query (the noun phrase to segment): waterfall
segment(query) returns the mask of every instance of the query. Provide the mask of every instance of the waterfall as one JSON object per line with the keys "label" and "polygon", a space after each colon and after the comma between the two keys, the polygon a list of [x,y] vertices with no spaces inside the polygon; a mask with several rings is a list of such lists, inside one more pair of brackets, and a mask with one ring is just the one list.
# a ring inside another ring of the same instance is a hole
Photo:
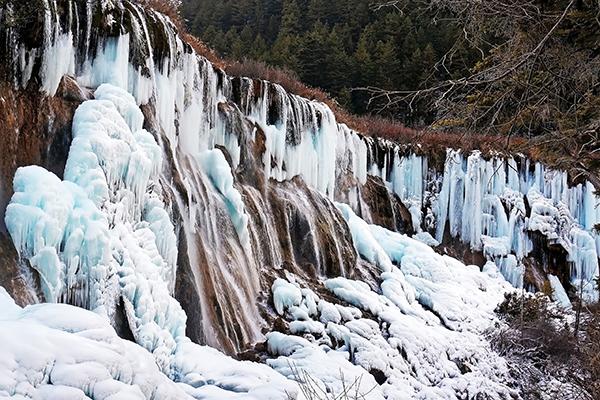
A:
{"label": "waterfall", "polygon": [[[38,166],[1,165],[4,176],[14,176],[12,197],[3,220],[22,261],[38,276],[40,297],[49,303],[68,303],[94,312],[76,311],[82,326],[63,320],[66,304],[17,307],[3,289],[0,294],[6,320],[17,327],[24,318],[28,330],[65,334],[98,335],[94,346],[112,346],[116,353],[99,364],[105,373],[130,384],[143,375],[139,398],[151,397],[152,388],[178,383],[174,398],[197,398],[242,393],[249,398],[283,399],[284,392],[298,395],[292,364],[311,372],[327,390],[337,394],[344,389],[338,371],[377,386],[368,399],[378,399],[425,394],[440,398],[475,397],[488,387],[497,399],[514,398],[505,361],[492,351],[482,332],[498,322],[493,311],[511,287],[531,288],[548,280],[562,305],[569,304],[567,292],[579,287],[586,300],[598,299],[593,281],[598,275],[600,198],[590,182],[572,179],[566,171],[553,170],[522,155],[485,154],[446,148],[442,164],[438,155],[380,138],[368,137],[339,122],[328,105],[286,92],[279,84],[229,75],[210,63],[181,38],[174,24],[165,16],[130,0],[44,0],[43,27],[32,40],[26,40],[23,26],[1,29],[4,52],[16,60],[4,71],[13,89],[61,103],[70,85],[80,91],[68,134],[68,153],[63,170],[55,173]],[[546,265],[541,283],[527,280],[528,261],[551,248],[560,253],[566,265]],[[463,265],[446,249],[461,246],[482,258],[481,266]],[[68,361],[54,357],[52,338],[45,354],[68,379]],[[237,362],[206,346],[270,365]],[[55,324],[36,315],[42,308],[62,322]],[[142,348],[134,350],[120,338],[133,340]],[[0,24],[12,10],[0,13]],[[136,369],[150,365],[146,375]]]}

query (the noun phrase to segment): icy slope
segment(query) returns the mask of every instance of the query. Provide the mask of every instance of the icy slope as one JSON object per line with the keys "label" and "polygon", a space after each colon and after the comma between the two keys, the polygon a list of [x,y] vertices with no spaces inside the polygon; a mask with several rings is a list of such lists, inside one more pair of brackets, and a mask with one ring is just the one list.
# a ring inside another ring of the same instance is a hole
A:
{"label": "icy slope", "polygon": [[[486,157],[449,150],[442,170],[427,155],[417,155],[389,141],[368,138],[338,122],[327,106],[285,92],[278,84],[225,75],[185,44],[168,18],[126,0],[87,1],[47,0],[42,29],[29,32],[25,27],[6,28],[1,23],[11,12],[0,13],[1,36],[7,56],[17,61],[9,72],[14,90],[60,102],[95,97],[79,106],[71,128],[58,132],[65,144],[74,136],[62,178],[31,165],[14,172],[20,161],[2,167],[3,176],[14,177],[14,196],[4,219],[27,273],[30,264],[41,281],[42,298],[90,308],[116,328],[118,334],[136,341],[152,358],[161,374],[195,387],[222,398],[282,379],[264,366],[212,363],[224,355],[189,343],[191,339],[234,355],[249,350],[251,356],[264,360],[264,334],[275,327],[282,332],[268,334],[267,346],[273,358],[268,363],[286,376],[294,377],[287,361],[294,361],[335,393],[344,385],[339,370],[349,379],[383,383],[371,396],[459,398],[483,392],[495,398],[507,397],[505,368],[480,333],[495,322],[492,311],[507,287],[489,262],[482,272],[435,253],[424,244],[392,231],[412,224],[417,238],[428,243],[461,241],[491,260],[515,286],[526,285],[526,263],[541,255],[541,274],[557,274],[552,284],[557,297],[566,305],[564,286],[586,284],[589,299],[598,295],[589,284],[598,271],[598,237],[592,228],[600,221],[599,200],[590,183],[570,182],[567,173],[549,170],[521,157]],[[43,126],[54,123],[53,115],[26,114]],[[273,384],[279,399],[288,381]],[[550,257],[550,246],[562,249],[559,257]],[[240,374],[256,377],[249,383],[238,380]],[[18,137],[27,126],[7,133]],[[9,374],[21,367],[13,363]]]}
{"label": "icy slope", "polygon": [[[382,178],[392,195],[396,195],[410,211],[414,231],[428,231],[439,242],[456,238],[496,263],[505,276],[516,286],[521,286],[526,268],[524,259],[538,251],[549,253],[548,247],[535,242],[538,232],[568,252],[566,264],[551,268],[566,287],[584,285],[589,299],[596,297],[591,282],[598,273],[599,239],[593,228],[600,222],[600,200],[589,182],[570,183],[566,172],[548,170],[542,165],[517,156],[484,158],[480,153],[466,154],[450,149],[442,171],[425,155],[417,155],[389,141],[365,137],[338,123],[330,109],[323,104],[286,93],[279,85],[238,77],[230,77],[214,67],[183,41],[169,19],[127,0],[95,1],[81,3],[70,0],[47,0],[44,28],[37,40],[27,41],[27,33],[17,26],[4,31],[5,46],[16,62],[9,73],[16,87],[25,87],[40,80],[40,92],[50,95],[57,94],[64,73],[73,76],[81,86],[95,88],[107,82],[131,93],[138,105],[147,106],[164,138],[163,147],[167,147],[176,159],[172,167],[185,177],[197,162],[185,159],[220,146],[227,151],[235,174],[248,169],[244,161],[248,139],[261,148],[261,153],[249,156],[260,163],[264,178],[283,182],[299,176],[311,187],[332,199],[348,204],[368,223],[379,207],[365,192],[364,185],[373,177]],[[233,191],[221,194],[229,204],[238,232],[245,242],[244,215]],[[196,195],[195,179],[182,179],[187,196]],[[240,294],[236,302],[253,304],[246,294]],[[249,263],[248,258],[234,255],[236,265]],[[239,342],[256,336],[247,328]],[[526,281],[528,288],[539,288],[544,283]],[[225,299],[219,299],[223,308],[234,309]],[[420,238],[434,243],[422,232]],[[188,209],[191,220],[195,211]]]}
{"label": "icy slope", "polygon": [[[185,335],[185,315],[179,305],[170,295],[174,284],[176,244],[172,225],[157,196],[151,189],[150,175],[154,181],[161,162],[161,153],[153,137],[142,128],[143,117],[132,96],[121,89],[102,85],[96,92],[97,99],[83,103],[77,110],[73,123],[73,140],[66,165],[64,181],[39,167],[25,167],[18,170],[14,182],[15,193],[7,209],[5,222],[17,249],[39,273],[47,301],[62,301],[90,309],[102,308],[105,315],[113,320],[117,303],[123,301],[130,328],[137,342],[154,353],[162,369],[167,372],[179,338]],[[148,221],[146,214],[154,214]]]}
{"label": "icy slope", "polygon": [[[457,399],[470,398],[509,399],[519,395],[509,388],[510,380],[505,362],[491,350],[483,332],[497,323],[493,311],[510,287],[492,263],[486,264],[482,273],[476,266],[466,266],[451,258],[438,255],[428,246],[404,235],[362,222],[346,205],[340,205],[352,232],[357,250],[364,259],[371,259],[382,267],[379,287],[374,288],[363,282],[340,277],[326,280],[323,285],[334,297],[326,300],[300,284],[294,276],[275,281],[272,290],[278,313],[288,319],[291,336],[276,332],[267,335],[269,352],[280,357],[268,361],[269,365],[289,377],[297,376],[299,369],[322,385],[324,390],[338,395],[352,385],[350,392],[368,399]],[[361,375],[357,365],[373,375]]]}
{"label": "icy slope", "polygon": [[0,288],[0,353],[2,357],[0,364],[0,397],[12,399],[59,399],[64,400],[101,399],[178,399],[237,399],[260,400],[288,399],[287,393],[293,396],[297,390],[296,386],[264,365],[247,362],[238,362],[208,347],[199,346],[190,342],[182,343],[174,368],[175,381],[171,380],[160,371],[152,354],[135,343],[119,338],[105,317],[83,309],[63,304],[42,304],[21,308],[16,306],[4,289]]}
{"label": "icy slope", "polygon": [[[94,309],[94,313],[64,305],[40,305],[20,309],[4,294],[7,347],[3,352],[11,357],[6,368],[6,393],[33,396],[65,396],[99,398],[118,393],[128,398],[184,398],[184,392],[198,398],[221,398],[232,393],[245,393],[258,399],[284,399],[298,389],[283,377],[300,380],[305,373],[326,390],[340,394],[348,382],[359,382],[367,398],[415,398],[418,393],[451,399],[482,392],[499,399],[507,397],[505,364],[491,350],[481,335],[494,322],[493,309],[509,288],[491,263],[485,273],[438,254],[423,243],[363,221],[346,204],[337,204],[358,253],[379,270],[377,292],[365,282],[341,277],[324,280],[320,289],[331,291],[337,301],[326,301],[310,289],[277,279],[273,285],[273,302],[278,314],[290,316],[289,332],[305,338],[294,338],[278,332],[267,333],[267,349],[273,358],[266,362],[283,376],[263,365],[235,362],[217,351],[194,344],[185,335],[186,315],[171,294],[175,275],[174,228],[157,187],[162,155],[153,136],[141,128],[144,119],[132,96],[108,83],[97,88],[94,99],[80,105],[73,121],[73,137],[63,181],[43,168],[32,166],[19,169],[14,179],[15,193],[6,213],[6,224],[19,251],[39,273],[49,301],[64,301]],[[198,165],[214,188],[213,195],[222,197],[240,241],[248,229],[248,220],[241,194],[235,189],[229,166],[219,149],[200,153]],[[122,311],[136,345],[120,339],[109,325]],[[37,332],[23,343],[18,330]],[[33,354],[27,343],[47,343]],[[75,354],[63,353],[61,348],[72,348]]]}
{"label": "icy slope", "polygon": [[[237,362],[212,349],[194,344],[185,336],[186,316],[179,304],[171,295],[174,283],[176,259],[174,229],[160,197],[152,188],[157,185],[162,154],[152,136],[141,128],[144,119],[132,96],[118,87],[103,85],[96,90],[96,99],[85,102],[77,110],[73,124],[74,138],[66,165],[64,181],[39,166],[19,168],[14,181],[15,192],[6,213],[6,223],[16,247],[39,273],[47,302],[63,301],[91,309],[96,313],[64,305],[43,304],[19,309],[2,288],[1,315],[4,343],[0,353],[6,360],[0,375],[4,377],[0,387],[0,394],[38,398],[144,398],[151,399],[186,398],[185,392],[196,398],[222,398],[283,399],[297,392],[294,385],[263,365]],[[137,345],[119,338],[109,324],[120,311],[125,313],[126,323]],[[231,176],[224,178],[225,186],[218,181],[223,169],[216,168],[213,180],[221,192],[231,191]]]}

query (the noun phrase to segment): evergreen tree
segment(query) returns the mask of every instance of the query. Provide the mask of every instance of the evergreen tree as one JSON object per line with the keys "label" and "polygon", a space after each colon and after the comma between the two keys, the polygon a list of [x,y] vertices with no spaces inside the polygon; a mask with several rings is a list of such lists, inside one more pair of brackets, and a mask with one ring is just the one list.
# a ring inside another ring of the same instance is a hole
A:
{"label": "evergreen tree", "polygon": [[433,75],[435,63],[437,62],[437,58],[435,52],[430,42],[425,47],[422,52],[421,59],[421,67],[422,69],[421,74],[418,80],[420,82],[426,83],[433,79]]}
{"label": "evergreen tree", "polygon": [[300,11],[296,0],[284,0],[284,2],[281,19],[281,24],[279,32],[280,35],[295,35],[301,32]]}
{"label": "evergreen tree", "polygon": [[345,52],[345,48],[343,34],[343,29],[335,27],[327,37],[327,53],[325,57],[326,76],[328,81],[326,89],[328,89],[332,94],[337,95],[344,86],[348,85],[347,78],[352,72],[354,68],[351,57]]}
{"label": "evergreen tree", "polygon": [[314,82],[315,86],[328,89],[329,84],[326,73],[327,69],[326,62],[330,49],[328,41],[328,31],[324,24],[316,22],[312,30],[303,36],[301,41],[301,45],[298,50],[298,54],[301,64],[298,70],[299,76],[306,82]]}
{"label": "evergreen tree", "polygon": [[359,86],[367,86],[375,80],[375,64],[371,52],[374,47],[374,29],[370,26],[364,30],[360,36],[354,56],[354,61],[358,68],[355,79],[355,83]]}
{"label": "evergreen tree", "polygon": [[227,48],[227,44],[225,40],[225,36],[223,32],[218,30],[212,25],[211,25],[204,31],[203,36],[208,44],[217,51],[222,54],[224,54]]}
{"label": "evergreen tree", "polygon": [[300,57],[298,56],[300,43],[298,37],[293,35],[286,35],[280,34],[274,44],[271,50],[269,62],[276,66],[289,68],[295,71],[299,71],[300,67]]}
{"label": "evergreen tree", "polygon": [[390,7],[374,12],[370,7],[372,0],[184,0],[182,10],[192,32],[197,34],[219,53],[226,57],[240,60],[250,58],[292,70],[308,85],[323,88],[354,112],[368,112],[368,95],[363,92],[349,90],[356,87],[375,86],[391,89],[412,90],[418,88],[425,79],[445,79],[454,73],[459,76],[475,64],[476,59],[470,49],[460,50],[447,65],[451,72],[432,70],[437,58],[450,49],[460,32],[450,23],[432,23],[432,17],[421,10],[408,8],[402,13]]}
{"label": "evergreen tree", "polygon": [[378,86],[385,89],[393,89],[397,79],[399,76],[399,69],[398,57],[395,44],[390,40],[384,41],[378,41],[376,45],[375,56],[377,63],[376,81]]}
{"label": "evergreen tree", "polygon": [[263,37],[259,33],[256,37],[250,47],[249,56],[251,59],[258,60],[266,60],[269,58],[269,54],[267,44]]}

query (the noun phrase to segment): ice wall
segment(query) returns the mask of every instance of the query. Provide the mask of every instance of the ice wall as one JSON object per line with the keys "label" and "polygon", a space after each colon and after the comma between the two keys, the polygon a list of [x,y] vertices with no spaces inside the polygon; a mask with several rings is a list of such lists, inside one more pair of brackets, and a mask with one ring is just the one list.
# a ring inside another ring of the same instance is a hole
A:
{"label": "ice wall", "polygon": [[[186,315],[172,294],[181,277],[176,267],[188,264],[187,276],[198,298],[182,289],[182,302],[189,295],[203,335],[194,339],[234,352],[264,338],[257,302],[264,294],[264,282],[283,269],[326,281],[326,289],[355,308],[333,304],[294,283],[276,280],[272,288],[276,312],[291,316],[290,331],[300,334],[327,334],[329,340],[343,343],[341,352],[328,354],[314,344],[270,334],[267,341],[272,355],[281,356],[270,364],[290,377],[288,357],[303,359],[309,365],[322,365],[327,380],[327,369],[342,365],[353,375],[356,371],[346,357],[368,369],[384,368],[392,379],[405,379],[389,370],[416,371],[405,387],[417,393],[424,383],[438,385],[462,373],[453,359],[444,358],[461,350],[461,338],[447,331],[468,330],[470,340],[491,319],[492,311],[505,289],[493,263],[514,286],[523,285],[523,260],[532,250],[531,233],[536,232],[567,250],[571,266],[570,280],[590,298],[597,296],[589,282],[598,274],[598,237],[593,229],[600,220],[599,199],[590,183],[569,185],[567,173],[548,170],[521,157],[486,157],[449,150],[442,171],[426,157],[385,140],[366,137],[337,122],[329,107],[285,92],[278,84],[226,76],[181,40],[170,20],[128,1],[90,1],[48,0],[41,41],[24,41],[19,27],[4,32],[2,37],[18,62],[11,76],[17,88],[37,85],[43,94],[56,95],[64,74],[72,75],[80,85],[92,89],[95,99],[80,105],[73,123],[73,141],[63,180],[42,169],[30,167],[19,170],[14,182],[15,194],[5,219],[16,247],[39,273],[47,300],[68,302],[86,307],[111,318],[123,310],[135,341],[151,352],[162,371],[193,386],[213,379],[201,357],[218,357],[198,351],[185,337]],[[455,237],[493,261],[484,267],[484,273],[437,254],[424,244],[369,223],[367,212],[358,217],[357,205],[365,206],[363,187],[375,178],[408,207],[417,238],[432,243]],[[362,267],[343,247],[347,233],[361,258],[376,266],[377,293],[366,283],[347,279]],[[392,335],[360,318],[360,309],[384,320]],[[432,326],[432,342],[415,337],[413,333]],[[470,291],[467,301],[451,289],[466,284]],[[566,304],[565,297],[553,278],[552,283],[559,300]],[[223,378],[221,387],[245,386]],[[411,360],[405,360],[398,348],[410,350]],[[260,165],[260,176],[253,176],[253,162]],[[495,296],[481,294],[488,283]],[[369,339],[377,340],[383,347],[370,347]],[[154,127],[153,135],[141,128],[146,125]],[[479,295],[487,310],[480,313]],[[394,369],[386,357],[396,357]],[[462,360],[483,351],[475,349]],[[434,356],[423,350],[435,348]]]}
{"label": "ice wall", "polygon": [[176,242],[173,225],[157,193],[151,189],[157,182],[157,173],[161,168],[162,154],[154,138],[142,128],[143,117],[132,96],[123,90],[106,84],[96,89],[95,100],[86,101],[77,109],[73,123],[73,139],[66,165],[63,181],[43,168],[32,166],[19,169],[14,181],[14,195],[7,209],[5,222],[17,249],[39,273],[47,302],[61,301],[95,310],[113,320],[117,303],[122,300],[132,333],[138,343],[154,354],[162,371],[169,371],[178,341],[185,337],[186,317],[178,303],[172,297],[176,268]]}
{"label": "ice wall", "polygon": [[[385,140],[367,138],[339,123],[326,105],[287,93],[279,85],[243,78],[232,78],[215,68],[180,38],[173,24],[160,14],[145,11],[138,5],[128,1],[88,2],[84,4],[70,0],[46,0],[44,31],[37,47],[21,39],[23,33],[17,28],[7,30],[4,43],[17,61],[12,76],[16,85],[26,86],[33,79],[32,72],[39,66],[40,90],[50,95],[56,94],[63,74],[74,75],[81,86],[96,87],[105,82],[124,89],[133,95],[138,105],[151,104],[172,152],[196,155],[220,145],[229,153],[234,171],[240,162],[239,133],[224,121],[219,106],[230,101],[264,136],[263,164],[265,177],[283,181],[299,176],[312,187],[329,197],[357,204],[356,191],[370,175],[380,177],[410,210],[415,231],[429,231],[440,242],[446,231],[494,261],[516,286],[520,285],[523,268],[520,261],[532,250],[528,232],[537,231],[564,246],[569,251],[573,283],[589,282],[598,274],[597,259],[600,240],[592,229],[600,220],[599,198],[589,182],[570,187],[566,172],[546,170],[543,165],[520,158],[493,157],[486,159],[477,152],[468,155],[449,149],[443,172],[430,167],[426,156],[419,156]],[[243,213],[235,200],[224,195],[231,207],[231,215],[243,241],[245,236]],[[129,124],[139,123],[139,115],[126,114],[125,119]],[[340,185],[341,178],[349,174],[355,183]],[[110,180],[121,171],[110,171]],[[97,191],[92,197],[106,195]],[[140,195],[140,184],[134,192]]]}

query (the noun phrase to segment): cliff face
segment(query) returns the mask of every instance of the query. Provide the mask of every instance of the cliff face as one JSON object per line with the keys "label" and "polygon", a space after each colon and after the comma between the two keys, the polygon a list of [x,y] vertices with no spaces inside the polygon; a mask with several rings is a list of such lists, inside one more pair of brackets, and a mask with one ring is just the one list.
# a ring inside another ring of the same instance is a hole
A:
{"label": "cliff face", "polygon": [[[590,282],[598,273],[599,240],[593,228],[600,220],[599,200],[589,182],[571,182],[565,172],[550,171],[519,156],[486,158],[449,149],[442,166],[431,162],[440,155],[414,154],[388,141],[366,137],[337,123],[327,106],[288,93],[273,83],[228,76],[198,55],[179,36],[171,21],[130,1],[90,1],[51,0],[35,24],[1,30],[4,63],[0,115],[5,133],[0,138],[0,283],[20,305],[61,301],[105,314],[121,337],[134,340],[153,354],[160,369],[175,381],[193,381],[190,367],[178,358],[185,338],[236,355],[262,361],[270,356],[291,356],[302,347],[307,365],[321,363],[318,343],[345,353],[350,362],[368,371],[383,389],[373,394],[393,398],[399,389],[419,392],[419,385],[436,386],[460,370],[462,359],[485,353],[490,365],[503,364],[477,344],[464,355],[449,354],[461,340],[454,331],[477,337],[506,288],[495,267],[515,286],[541,290],[548,274],[557,275],[565,288],[582,286],[589,299],[599,295]],[[416,356],[423,350],[411,345],[403,329],[424,332],[449,342],[448,347],[416,337],[411,339],[444,355],[441,360]],[[498,373],[477,372],[477,379],[490,380],[498,399],[509,396],[502,367]],[[484,264],[484,273],[437,254],[421,241],[440,251]],[[474,299],[489,290],[487,299],[461,303],[450,287],[463,285]],[[280,372],[293,379],[285,358],[270,364]],[[274,330],[305,336],[290,344],[282,333],[264,335]],[[8,5],[0,19],[11,17]],[[563,286],[554,284],[554,291],[564,293]]]}

